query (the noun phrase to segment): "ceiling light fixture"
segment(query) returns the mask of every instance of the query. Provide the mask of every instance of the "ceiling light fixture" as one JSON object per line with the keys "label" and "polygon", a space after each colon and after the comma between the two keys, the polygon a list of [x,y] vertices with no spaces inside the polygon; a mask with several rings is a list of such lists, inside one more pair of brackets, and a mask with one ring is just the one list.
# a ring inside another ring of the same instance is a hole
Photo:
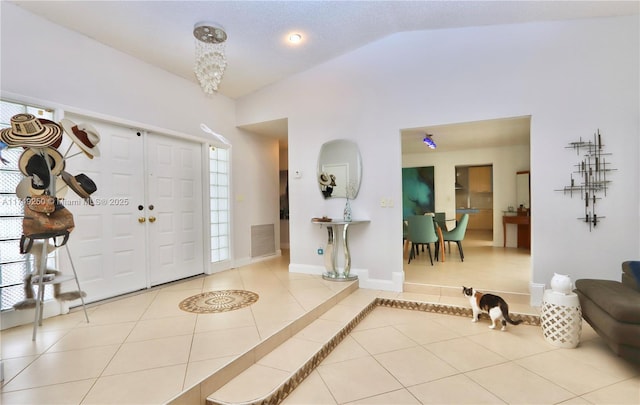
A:
{"label": "ceiling light fixture", "polygon": [[196,39],[195,44],[195,57],[194,72],[204,92],[208,94],[212,94],[217,91],[227,65],[225,53],[225,43],[227,35],[223,28],[218,27],[217,24],[209,22],[201,22],[194,25],[193,34]]}
{"label": "ceiling light fixture", "polygon": [[296,44],[302,41],[302,35],[298,33],[293,33],[288,36],[289,42]]}
{"label": "ceiling light fixture", "polygon": [[434,149],[436,148],[436,143],[433,141],[432,136],[434,135],[430,134],[426,134],[426,135],[423,140],[423,141],[429,148]]}

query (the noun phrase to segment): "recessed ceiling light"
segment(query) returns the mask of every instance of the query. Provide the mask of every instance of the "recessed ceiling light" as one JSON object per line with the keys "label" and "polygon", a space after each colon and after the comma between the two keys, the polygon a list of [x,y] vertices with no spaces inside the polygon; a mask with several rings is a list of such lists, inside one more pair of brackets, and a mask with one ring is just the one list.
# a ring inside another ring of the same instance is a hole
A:
{"label": "recessed ceiling light", "polygon": [[288,36],[289,42],[296,44],[302,41],[302,35],[298,33],[293,33]]}

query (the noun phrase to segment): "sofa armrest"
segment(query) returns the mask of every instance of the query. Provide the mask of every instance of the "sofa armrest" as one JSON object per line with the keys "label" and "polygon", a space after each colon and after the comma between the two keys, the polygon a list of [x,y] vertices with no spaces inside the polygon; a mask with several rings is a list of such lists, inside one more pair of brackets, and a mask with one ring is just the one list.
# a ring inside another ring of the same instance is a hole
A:
{"label": "sofa armrest", "polygon": [[622,263],[622,276],[621,280],[624,285],[637,291],[640,292],[640,261],[626,261]]}

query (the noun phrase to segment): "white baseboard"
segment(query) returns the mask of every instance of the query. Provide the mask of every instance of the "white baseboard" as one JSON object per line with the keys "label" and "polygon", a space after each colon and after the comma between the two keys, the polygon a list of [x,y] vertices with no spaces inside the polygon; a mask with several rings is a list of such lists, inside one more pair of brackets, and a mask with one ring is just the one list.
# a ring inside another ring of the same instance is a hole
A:
{"label": "white baseboard", "polygon": [[317,275],[322,275],[325,271],[325,266],[308,265],[302,264],[297,264],[289,263],[289,272],[293,273],[297,273]]}
{"label": "white baseboard", "polygon": [[[404,280],[404,272],[396,272],[392,273],[392,279],[388,280],[374,279],[369,277],[369,271],[366,269],[351,268],[350,274],[358,276],[359,287],[362,288],[386,291],[402,292]],[[324,266],[317,266],[301,264],[289,264],[289,271],[293,273],[300,273],[304,274],[321,275],[327,271]]]}
{"label": "white baseboard", "polygon": [[360,288],[363,288],[376,290],[398,292],[403,292],[404,276],[404,272],[396,272],[392,273],[392,279],[390,280],[374,279],[369,277],[369,270],[361,270],[354,272],[358,275]]}
{"label": "white baseboard", "polygon": [[[22,325],[33,323],[35,319],[35,308],[31,309],[15,310],[14,309],[3,311],[0,316],[0,329],[3,330]],[[62,314],[60,302],[56,300],[52,299],[44,302],[43,309],[43,319],[44,319]]]}
{"label": "white baseboard", "polygon": [[538,307],[542,305],[542,301],[545,288],[545,284],[535,283],[531,282],[529,287],[530,293],[530,306]]}
{"label": "white baseboard", "polygon": [[260,262],[274,258],[282,255],[282,250],[278,249],[274,254],[256,257],[247,257],[235,259],[232,266],[233,268],[237,268]]}

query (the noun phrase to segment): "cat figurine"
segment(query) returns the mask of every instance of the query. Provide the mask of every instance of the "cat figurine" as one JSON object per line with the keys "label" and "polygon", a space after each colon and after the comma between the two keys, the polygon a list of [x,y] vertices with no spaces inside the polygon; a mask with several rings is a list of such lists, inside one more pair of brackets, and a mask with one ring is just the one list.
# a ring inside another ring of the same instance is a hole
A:
{"label": "cat figurine", "polygon": [[463,287],[463,294],[468,297],[472,308],[473,314],[472,322],[477,322],[481,311],[484,311],[488,313],[491,319],[492,323],[489,327],[491,329],[495,329],[497,320],[501,320],[502,327],[501,330],[505,332],[507,323],[514,325],[520,324],[523,320],[512,320],[509,315],[508,305],[504,299],[499,296],[491,294],[485,294],[476,291],[472,288]]}

